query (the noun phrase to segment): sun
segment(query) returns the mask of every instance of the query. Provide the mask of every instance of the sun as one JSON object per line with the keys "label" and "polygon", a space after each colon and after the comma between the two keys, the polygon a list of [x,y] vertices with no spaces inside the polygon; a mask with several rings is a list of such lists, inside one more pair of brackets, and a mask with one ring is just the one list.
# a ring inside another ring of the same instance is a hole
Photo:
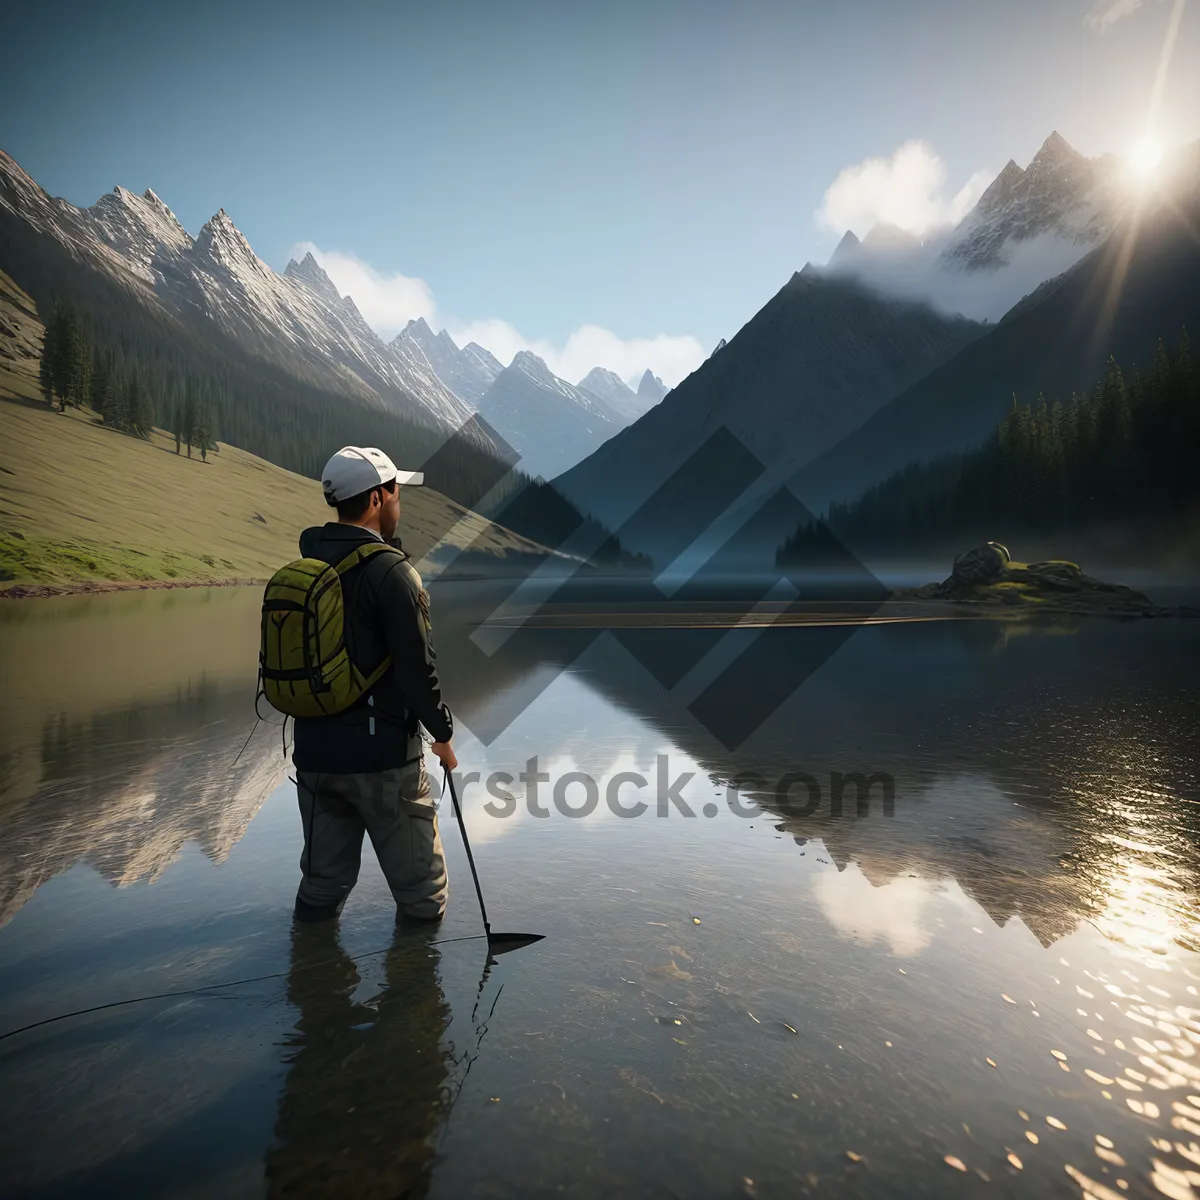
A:
{"label": "sun", "polygon": [[1163,156],[1163,150],[1160,142],[1151,137],[1146,137],[1137,145],[1129,156],[1128,163],[1131,174],[1137,182],[1144,185],[1150,182],[1156,174]]}

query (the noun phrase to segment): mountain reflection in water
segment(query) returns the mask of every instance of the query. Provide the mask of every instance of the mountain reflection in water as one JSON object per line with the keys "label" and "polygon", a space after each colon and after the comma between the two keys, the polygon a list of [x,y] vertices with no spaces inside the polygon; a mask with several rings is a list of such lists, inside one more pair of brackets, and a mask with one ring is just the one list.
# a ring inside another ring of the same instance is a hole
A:
{"label": "mountain reflection in water", "polygon": [[[278,975],[216,997],[125,1010],[0,1043],[0,1083],[23,1102],[0,1122],[0,1160],[29,1194],[87,1194],[102,1190],[291,1195],[352,1189],[363,1195],[938,1194],[945,1188],[1186,1196],[1200,1190],[1200,1006],[1196,626],[1181,621],[1033,626],[977,621],[761,630],[775,675],[804,681],[731,750],[688,705],[713,679],[694,669],[697,635],[710,650],[726,631],[640,628],[635,641],[575,628],[533,628],[490,655],[470,640],[492,611],[485,587],[434,586],[438,662],[460,723],[464,769],[518,774],[532,755],[551,776],[583,770],[603,785],[621,770],[650,779],[645,817],[531,818],[519,782],[514,816],[490,818],[481,782],[464,794],[494,921],[548,934],[536,949],[508,957],[480,994],[478,943],[393,942],[387,889],[367,871],[337,930],[291,932],[287,918],[300,843],[277,727],[250,733],[258,595],[252,590],[158,606],[115,598],[70,612],[32,607],[0,622],[6,658],[82,666],[74,688],[33,683],[9,703],[0,743],[2,1030],[57,1010],[174,985]],[[464,863],[446,821],[454,891],[445,938],[479,932]],[[656,817],[653,783],[660,755],[671,777],[693,774],[682,795],[695,816]],[[888,778],[861,809],[851,786],[838,812],[830,780],[837,773]],[[725,803],[732,780],[761,810],[743,821]],[[810,775],[820,795],[775,789],[788,773]],[[154,885],[96,890],[76,863],[113,883]]]}
{"label": "mountain reflection in water", "polygon": [[0,612],[0,638],[14,685],[4,698],[0,729],[0,925],[8,922],[42,883],[84,860],[116,886],[156,879],[193,838],[213,863],[223,862],[286,769],[278,730],[260,727],[240,757],[238,753],[254,726],[255,631],[258,597],[252,589],[215,589],[162,594],[150,592],[7,604]]}

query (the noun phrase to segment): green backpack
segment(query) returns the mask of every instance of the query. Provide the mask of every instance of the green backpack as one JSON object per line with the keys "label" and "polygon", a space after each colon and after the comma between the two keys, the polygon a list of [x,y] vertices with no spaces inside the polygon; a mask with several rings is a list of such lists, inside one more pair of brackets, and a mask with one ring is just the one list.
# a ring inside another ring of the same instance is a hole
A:
{"label": "green backpack", "polygon": [[345,608],[340,576],[379,552],[402,553],[393,547],[377,542],[358,547],[334,566],[313,558],[300,558],[279,569],[267,584],[261,609],[260,686],[268,702],[277,710],[294,718],[339,714],[357,703],[391,666],[390,656],[365,677],[349,658],[344,637]]}

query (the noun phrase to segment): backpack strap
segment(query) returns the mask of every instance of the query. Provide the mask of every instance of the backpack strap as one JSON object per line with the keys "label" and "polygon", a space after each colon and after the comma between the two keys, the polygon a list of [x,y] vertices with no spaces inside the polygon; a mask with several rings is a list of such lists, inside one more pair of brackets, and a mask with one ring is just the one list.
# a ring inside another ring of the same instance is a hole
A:
{"label": "backpack strap", "polygon": [[[359,545],[335,565],[334,569],[339,577],[356,566],[381,553],[388,552],[400,555],[404,561],[408,561],[408,555],[398,548],[382,542]],[[383,677],[392,665],[391,655],[386,655],[377,668],[365,676],[363,682],[363,693],[369,692]]]}
{"label": "backpack strap", "polygon": [[405,552],[385,543],[380,542],[361,545],[356,547],[333,567],[339,577],[355,566],[382,552],[389,552],[401,555],[406,562],[408,557]]}

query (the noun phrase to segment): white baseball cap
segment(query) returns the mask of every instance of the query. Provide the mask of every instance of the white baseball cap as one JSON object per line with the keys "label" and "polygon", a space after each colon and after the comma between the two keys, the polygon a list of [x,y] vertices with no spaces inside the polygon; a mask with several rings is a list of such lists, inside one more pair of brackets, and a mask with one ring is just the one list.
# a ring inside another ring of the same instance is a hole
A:
{"label": "white baseball cap", "polygon": [[423,484],[423,472],[399,471],[390,458],[378,448],[347,446],[339,450],[326,464],[322,473],[322,484],[326,502],[331,506],[379,486],[396,482],[402,485],[418,486]]}

